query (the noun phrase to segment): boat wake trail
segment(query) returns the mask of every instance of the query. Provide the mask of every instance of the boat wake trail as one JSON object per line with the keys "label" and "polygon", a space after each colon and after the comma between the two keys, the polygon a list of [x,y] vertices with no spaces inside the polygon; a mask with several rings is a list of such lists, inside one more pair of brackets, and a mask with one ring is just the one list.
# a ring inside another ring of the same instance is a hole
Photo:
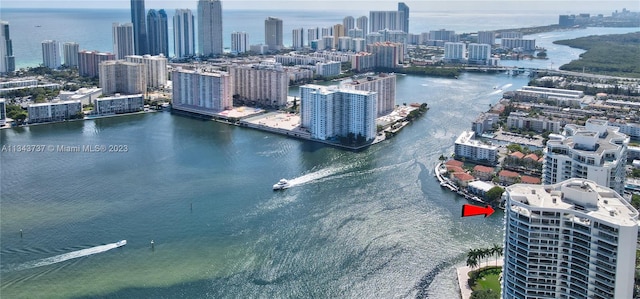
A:
{"label": "boat wake trail", "polygon": [[7,272],[12,271],[17,271],[35,268],[54,264],[77,258],[105,252],[110,250],[122,246],[117,243],[112,243],[110,244],[102,245],[80,250],[75,251],[51,257],[28,262],[11,267],[12,266],[7,267]]}
{"label": "boat wake trail", "polygon": [[288,180],[289,184],[289,188],[306,184],[311,182],[320,180],[336,174],[343,170],[343,168],[333,167],[322,169],[317,171],[306,174],[299,177]]}

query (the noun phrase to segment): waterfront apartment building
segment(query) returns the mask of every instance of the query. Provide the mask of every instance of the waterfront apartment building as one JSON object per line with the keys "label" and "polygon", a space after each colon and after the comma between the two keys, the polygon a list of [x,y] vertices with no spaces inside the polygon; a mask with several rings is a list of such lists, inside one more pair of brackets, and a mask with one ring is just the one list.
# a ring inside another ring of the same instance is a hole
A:
{"label": "waterfront apartment building", "polygon": [[478,34],[478,44],[487,44],[491,46],[495,44],[496,43],[495,32],[493,31],[479,31]]}
{"label": "waterfront apartment building", "polygon": [[74,42],[65,42],[63,45],[63,51],[64,65],[67,67],[78,67],[79,44]]}
{"label": "waterfront apartment building", "polygon": [[57,69],[61,66],[60,43],[54,40],[46,40],[42,42],[42,48],[43,66],[52,69]]}
{"label": "waterfront apartment building", "polygon": [[197,30],[198,34],[198,39],[199,55],[204,56],[215,56],[223,54],[223,45],[222,10],[221,1],[217,0],[198,0],[198,11],[197,15],[198,19],[198,26]]}
{"label": "waterfront apartment building", "polygon": [[82,113],[82,105],[80,100],[72,100],[71,101],[49,102],[45,103],[29,104],[27,109],[28,115],[28,123],[35,123],[59,121],[66,120],[77,117]]}
{"label": "waterfront apartment building", "polygon": [[128,113],[143,111],[144,107],[144,100],[142,94],[136,94],[132,95],[120,95],[109,97],[96,98],[93,102],[94,106],[94,114],[99,115],[106,115]]}
{"label": "waterfront apartment building", "polygon": [[378,42],[380,43],[368,44],[367,47],[367,52],[374,54],[375,60],[375,66],[381,68],[393,69],[401,66],[404,60],[404,45],[400,43],[384,42]]}
{"label": "waterfront apartment building", "polygon": [[376,117],[380,117],[389,114],[395,108],[396,102],[396,74],[391,74],[381,73],[375,76],[368,76],[361,78],[352,79],[341,81],[340,88],[377,92],[377,113]]}
{"label": "waterfront apartment building", "polygon": [[[174,56],[178,58],[190,57],[196,55],[195,40],[195,19],[190,9],[176,9],[173,19]],[[168,54],[164,55],[168,57]]]}
{"label": "waterfront apartment building", "polygon": [[315,67],[315,71],[316,75],[327,78],[328,77],[330,77],[340,75],[341,69],[341,62],[335,61],[329,61],[327,62],[320,62],[316,63]]}
{"label": "waterfront apartment building", "polygon": [[486,144],[474,138],[476,133],[472,131],[465,131],[455,140],[455,149],[454,153],[456,159],[465,159],[490,165],[496,165],[498,158],[498,148],[492,145]]}
{"label": "waterfront apartment building", "polygon": [[231,35],[231,53],[234,54],[239,54],[247,52],[249,50],[248,35],[246,32],[233,32]]}
{"label": "waterfront apartment building", "polygon": [[10,37],[10,30],[9,23],[5,21],[0,20],[0,74],[11,72],[15,71],[15,58],[13,53],[12,41]]}
{"label": "waterfront apartment building", "polygon": [[131,23],[120,24],[118,23],[112,23],[112,33],[113,49],[116,59],[122,59],[129,55],[134,55],[135,51],[134,43],[133,24]]}
{"label": "waterfront apartment building", "polygon": [[368,27],[369,29],[369,24],[368,17],[366,16],[361,16],[356,19],[356,28],[361,29],[363,32],[363,36],[366,36],[369,32]]}
{"label": "waterfront apartment building", "polygon": [[191,71],[178,68],[172,72],[173,92],[172,109],[185,112],[197,114],[210,117],[215,116],[223,110],[232,108],[233,83],[231,78],[227,72],[203,72],[199,70]]}
{"label": "waterfront apartment building", "polygon": [[506,38],[502,38],[501,41],[501,47],[507,49],[521,49],[524,51],[532,51],[536,50],[535,39],[528,39]]}
{"label": "waterfront apartment building", "polygon": [[269,51],[279,51],[284,47],[283,42],[283,23],[282,19],[277,18],[273,17],[269,17],[264,21],[265,31],[265,43],[267,46]]}
{"label": "waterfront apartment building", "polygon": [[307,128],[311,134],[312,138],[322,140],[334,140],[340,137],[345,137],[352,133],[355,136],[360,136],[368,141],[375,138],[377,130],[376,126],[377,104],[377,93],[368,91],[341,89],[336,86],[328,86],[312,85],[311,84],[300,87],[301,123],[302,127]]}
{"label": "waterfront apartment building", "polygon": [[466,44],[461,42],[446,42],[444,45],[444,60],[448,62],[462,62],[465,58]]}
{"label": "waterfront apartment building", "polygon": [[168,72],[167,67],[168,62],[167,58],[163,55],[159,55],[155,56],[147,55],[140,56],[136,55],[126,56],[125,60],[128,62],[143,64],[145,69],[144,75],[147,88],[156,89],[160,88],[167,85],[168,76]]}
{"label": "waterfront apartment building", "polygon": [[149,54],[147,42],[148,42],[146,22],[145,21],[145,0],[130,0],[131,17],[131,21],[133,28],[133,35],[134,51],[118,57],[118,59],[122,59],[127,55],[142,55]]}
{"label": "waterfront apartment building", "polygon": [[630,139],[639,140],[640,140],[640,125],[639,123],[635,123],[618,120],[618,121],[609,124],[611,125],[619,128],[619,132],[624,134],[630,137]]}
{"label": "waterfront apartment building", "polygon": [[468,46],[468,56],[467,58],[469,63],[484,65],[489,64],[491,57],[491,45],[487,44],[482,44],[470,43]]}
{"label": "waterfront apartment building", "polygon": [[370,11],[369,16],[369,32],[375,32],[386,29],[393,30],[403,30],[404,24],[404,12],[400,11]]}
{"label": "waterfront apartment building", "polygon": [[572,299],[593,298],[601,299],[610,298],[633,298],[636,245],[638,230],[638,212],[614,190],[585,179],[573,178],[549,185],[516,184],[505,188],[503,197],[506,201],[505,218],[504,261],[502,275],[502,298],[568,298]]}
{"label": "waterfront apartment building", "polygon": [[541,87],[529,86],[525,86],[515,91],[514,98],[520,101],[532,102],[537,101],[550,101],[560,106],[572,106],[579,107],[584,95],[583,91]]}
{"label": "waterfront apartment building", "polygon": [[482,112],[479,116],[472,124],[472,129],[477,135],[481,135],[488,131],[494,131],[497,127],[500,120],[500,115],[496,113],[486,113]]}
{"label": "waterfront apartment building", "polygon": [[148,49],[148,54],[155,56],[162,54],[168,57],[169,55],[168,26],[168,18],[165,10],[161,9],[157,11],[154,9],[150,9],[147,15],[147,27]]}
{"label": "waterfront apartment building", "polygon": [[529,113],[523,112],[511,112],[507,118],[507,122],[506,127],[509,129],[522,129],[528,131],[534,131],[540,133],[544,132],[559,133],[562,129],[566,122],[561,120],[544,116],[529,116]]}
{"label": "waterfront apartment building", "polygon": [[627,155],[627,148],[630,138],[619,132],[619,128],[610,126],[606,120],[589,119],[584,126],[569,124],[565,125],[565,135],[550,139],[546,144],[542,178],[543,184],[553,184],[571,178],[582,178],[591,180],[600,185],[608,187],[621,194],[623,193],[626,173],[625,166]]}
{"label": "waterfront apartment building", "polygon": [[97,77],[99,74],[99,67],[100,63],[104,61],[115,60],[115,54],[103,52],[82,50],[78,54],[78,61],[79,75],[85,77]]}
{"label": "waterfront apartment building", "polygon": [[147,89],[146,84],[146,68],[144,64],[125,61],[123,60],[111,60],[100,63],[99,68],[99,78],[100,86],[104,95],[111,95],[116,93],[129,94],[137,94],[146,93]]}
{"label": "waterfront apartment building", "polygon": [[338,42],[340,37],[342,37],[346,36],[346,32],[343,25],[341,24],[335,24],[333,27],[333,42],[332,44],[333,48],[338,48]]}
{"label": "waterfront apartment building", "polygon": [[228,67],[229,74],[233,84],[232,94],[244,101],[250,101],[263,106],[280,107],[286,106],[288,93],[289,81],[289,76],[281,64],[277,63],[274,64],[263,63],[259,64],[239,65],[233,65]]}
{"label": "waterfront apartment building", "polygon": [[452,30],[441,29],[439,30],[431,30],[427,35],[427,39],[433,41],[457,42],[459,42],[459,35],[458,35]]}
{"label": "waterfront apartment building", "polygon": [[305,44],[304,41],[304,29],[302,28],[292,29],[292,47],[294,50],[303,48]]}

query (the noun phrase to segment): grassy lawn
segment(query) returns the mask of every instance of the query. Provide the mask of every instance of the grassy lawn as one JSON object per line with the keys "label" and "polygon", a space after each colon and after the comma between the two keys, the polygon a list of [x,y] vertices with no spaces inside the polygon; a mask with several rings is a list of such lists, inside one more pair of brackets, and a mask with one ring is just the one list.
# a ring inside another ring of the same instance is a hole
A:
{"label": "grassy lawn", "polygon": [[500,295],[501,288],[499,280],[502,268],[498,267],[491,266],[489,267],[483,268],[476,271],[478,275],[474,285],[470,287],[475,291],[480,290],[490,289]]}

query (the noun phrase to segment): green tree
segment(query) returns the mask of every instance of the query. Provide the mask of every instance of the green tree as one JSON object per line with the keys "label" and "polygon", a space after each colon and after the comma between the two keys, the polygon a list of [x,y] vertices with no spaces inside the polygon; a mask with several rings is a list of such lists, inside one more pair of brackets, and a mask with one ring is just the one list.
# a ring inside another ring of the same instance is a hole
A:
{"label": "green tree", "polygon": [[504,189],[498,186],[495,186],[488,191],[487,190],[486,197],[489,201],[490,202],[495,202],[495,201],[500,199],[504,191]]}
{"label": "green tree", "polygon": [[479,253],[478,249],[470,249],[468,253],[467,254],[467,258],[466,265],[472,269],[478,267],[479,264],[478,259]]}
{"label": "green tree", "polygon": [[523,151],[522,147],[518,144],[513,143],[506,146],[507,149],[512,152],[521,152]]}
{"label": "green tree", "polygon": [[494,244],[492,248],[491,249],[492,253],[495,257],[496,261],[496,267],[497,265],[497,261],[499,257],[502,257],[503,253],[503,247],[498,244]]}

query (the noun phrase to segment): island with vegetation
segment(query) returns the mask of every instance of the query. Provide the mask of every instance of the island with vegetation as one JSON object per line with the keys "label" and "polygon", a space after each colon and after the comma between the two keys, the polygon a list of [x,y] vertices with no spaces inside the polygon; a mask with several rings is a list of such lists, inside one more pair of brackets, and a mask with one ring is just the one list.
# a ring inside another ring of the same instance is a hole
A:
{"label": "island with vegetation", "polygon": [[580,59],[571,61],[571,62],[560,67],[561,70],[592,73],[606,75],[640,78],[640,31],[632,33],[609,35],[588,36],[569,40],[563,40],[555,41],[554,44],[566,45],[575,48],[579,48],[587,51],[580,55]]}

